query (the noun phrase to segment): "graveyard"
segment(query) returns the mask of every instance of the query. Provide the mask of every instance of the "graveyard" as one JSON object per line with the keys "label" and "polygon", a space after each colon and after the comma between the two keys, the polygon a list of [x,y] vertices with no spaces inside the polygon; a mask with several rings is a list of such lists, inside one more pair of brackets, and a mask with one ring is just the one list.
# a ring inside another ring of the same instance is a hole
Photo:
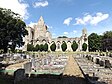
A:
{"label": "graveyard", "polygon": [[[45,84],[111,84],[112,82],[112,57],[109,55],[104,54],[90,53],[79,53],[81,52],[73,53],[74,52],[70,53],[69,52],[63,53],[58,53],[54,52],[56,53],[46,53],[20,54],[16,54],[8,55],[10,54],[0,55],[0,57],[1,63],[5,65],[4,67],[3,65],[0,71],[2,77],[0,77],[1,78],[7,76],[6,79],[10,79],[10,82],[12,82],[7,84],[10,84],[14,83],[17,84],[28,84],[26,83],[32,84],[36,84],[40,83]],[[8,56],[8,58],[7,58],[2,56]],[[1,59],[4,58],[4,60]]]}

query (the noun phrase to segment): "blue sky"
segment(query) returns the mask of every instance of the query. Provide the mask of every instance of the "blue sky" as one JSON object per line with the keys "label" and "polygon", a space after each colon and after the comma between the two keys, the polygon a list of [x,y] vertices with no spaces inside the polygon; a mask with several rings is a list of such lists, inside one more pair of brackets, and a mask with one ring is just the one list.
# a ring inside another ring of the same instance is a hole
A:
{"label": "blue sky", "polygon": [[36,23],[37,23],[41,15],[42,17],[43,15],[44,20],[46,24],[49,28],[49,30],[52,34],[53,37],[63,36],[74,37],[79,37],[81,36],[81,32],[83,28],[87,28],[88,34],[95,32],[96,33],[101,34],[106,31],[112,30],[112,0],[0,0],[0,7],[8,8],[17,13],[19,13],[27,25],[33,26],[32,25]]}

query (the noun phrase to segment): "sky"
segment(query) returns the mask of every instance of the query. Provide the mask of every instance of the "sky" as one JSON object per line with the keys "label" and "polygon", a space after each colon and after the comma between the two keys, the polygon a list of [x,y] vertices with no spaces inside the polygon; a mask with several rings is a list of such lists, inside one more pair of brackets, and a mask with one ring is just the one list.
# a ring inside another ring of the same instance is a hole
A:
{"label": "sky", "polygon": [[14,12],[20,14],[22,19],[23,19],[27,26],[32,26],[37,23],[41,15],[42,16],[43,16],[45,23],[48,27],[48,30],[52,33],[52,37],[55,38],[59,36],[75,37],[80,37],[82,34],[82,29],[85,28],[87,29],[88,35],[92,34],[90,33],[96,33],[100,35],[101,35],[106,31],[112,31],[112,0],[0,0],[0,7],[10,9]]}

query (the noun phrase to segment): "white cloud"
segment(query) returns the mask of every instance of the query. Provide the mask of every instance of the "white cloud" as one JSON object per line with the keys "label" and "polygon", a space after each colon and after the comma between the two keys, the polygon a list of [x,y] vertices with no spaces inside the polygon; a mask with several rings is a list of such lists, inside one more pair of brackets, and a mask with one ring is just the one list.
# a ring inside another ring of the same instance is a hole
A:
{"label": "white cloud", "polygon": [[70,18],[65,19],[63,23],[64,24],[68,26],[69,26],[70,23],[72,19],[72,17],[68,17]]}
{"label": "white cloud", "polygon": [[76,34],[78,32],[75,30],[73,30],[73,34]]}
{"label": "white cloud", "polygon": [[30,22],[31,23],[27,25],[31,27],[32,27],[38,23]]}
{"label": "white cloud", "polygon": [[20,14],[21,16],[21,18],[26,19],[27,19],[29,15],[27,9],[29,5],[25,3],[22,2],[25,0],[0,0],[0,7],[10,9],[14,12]]}
{"label": "white cloud", "polygon": [[74,25],[80,25],[78,24],[88,25],[86,24],[96,25],[100,22],[108,18],[109,16],[109,14],[104,14],[100,12],[99,12],[94,15],[96,16],[88,15],[90,14],[85,14],[83,18],[75,18],[76,22]]}
{"label": "white cloud", "polygon": [[35,7],[33,8],[39,7],[43,7],[48,6],[48,1],[38,1],[36,2],[35,2],[33,6]]}
{"label": "white cloud", "polygon": [[70,34],[67,32],[62,33],[65,35],[66,35]]}
{"label": "white cloud", "polygon": [[72,36],[76,35],[77,31],[75,30],[74,30],[70,32],[63,32],[62,36],[63,35],[69,37],[74,37]]}

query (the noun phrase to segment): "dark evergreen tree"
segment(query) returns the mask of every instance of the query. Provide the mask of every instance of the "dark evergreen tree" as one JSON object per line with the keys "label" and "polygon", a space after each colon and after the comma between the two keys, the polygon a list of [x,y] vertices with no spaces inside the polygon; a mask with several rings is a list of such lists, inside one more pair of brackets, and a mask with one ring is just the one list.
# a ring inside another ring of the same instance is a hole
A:
{"label": "dark evergreen tree", "polygon": [[44,51],[44,45],[42,44],[40,44],[39,49],[41,52]]}
{"label": "dark evergreen tree", "polygon": [[48,51],[48,44],[46,42],[44,45],[44,50],[45,52]]}
{"label": "dark evergreen tree", "polygon": [[37,51],[39,51],[39,44],[36,45],[34,50]]}
{"label": "dark evergreen tree", "polygon": [[83,51],[86,51],[87,49],[87,44],[85,43],[83,43],[82,48]]}
{"label": "dark evergreen tree", "polygon": [[27,51],[34,51],[34,46],[31,44],[27,44]]}
{"label": "dark evergreen tree", "polygon": [[62,51],[66,51],[67,47],[67,45],[65,41],[64,40],[61,46],[62,50]]}
{"label": "dark evergreen tree", "polygon": [[55,51],[56,50],[56,46],[55,41],[50,47],[51,51]]}
{"label": "dark evergreen tree", "polygon": [[75,42],[77,41],[73,41],[72,45],[71,46],[72,50],[75,51],[77,50],[78,46],[79,45]]}

